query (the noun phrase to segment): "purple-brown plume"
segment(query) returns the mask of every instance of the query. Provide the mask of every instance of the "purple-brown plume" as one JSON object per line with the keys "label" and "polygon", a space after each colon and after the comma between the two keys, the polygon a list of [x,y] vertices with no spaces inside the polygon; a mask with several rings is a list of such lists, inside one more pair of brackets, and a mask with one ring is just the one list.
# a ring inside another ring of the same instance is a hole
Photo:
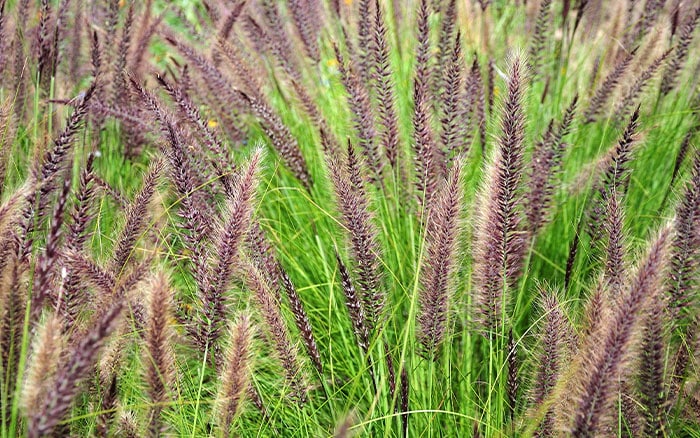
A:
{"label": "purple-brown plume", "polygon": [[694,32],[700,20],[700,7],[695,7],[683,24],[678,35],[678,39],[665,71],[661,84],[661,93],[664,95],[668,94],[676,86],[679,73],[682,69],[688,54],[693,37]]}
{"label": "purple-brown plume", "polygon": [[669,227],[663,227],[653,242],[647,256],[642,260],[634,277],[619,303],[618,307],[609,317],[604,319],[601,328],[594,335],[599,337],[592,351],[583,350],[587,356],[578,371],[578,376],[574,377],[580,379],[580,391],[573,412],[570,434],[576,437],[592,436],[602,431],[600,428],[611,401],[611,397],[615,392],[620,374],[624,372],[625,366],[641,322],[654,296],[658,294],[658,288],[666,265],[667,247],[670,232]]}
{"label": "purple-brown plume", "polygon": [[319,375],[323,376],[323,368],[319,351],[307,313],[294,285],[285,270],[280,265],[278,268],[282,285],[286,292],[293,315],[303,343],[311,360]]}
{"label": "purple-brown plume", "polygon": [[413,120],[413,139],[414,143],[416,182],[418,191],[422,194],[422,199],[427,202],[433,195],[442,172],[444,163],[437,149],[432,128],[430,81],[431,76],[429,62],[431,49],[429,27],[429,13],[427,0],[421,0],[419,4],[417,23],[418,41],[416,51],[416,61],[413,90],[414,105]]}
{"label": "purple-brown plume", "polygon": [[364,160],[373,174],[374,179],[381,182],[382,174],[383,161],[380,156],[376,141],[375,119],[366,85],[362,83],[358,75],[356,74],[351,65],[346,65],[344,60],[338,47],[334,46],[338,66],[343,82],[348,94],[348,102],[353,114],[353,124],[357,133],[359,144],[364,154]]}
{"label": "purple-brown plume", "polygon": [[272,342],[272,346],[275,350],[280,361],[285,374],[285,378],[292,391],[292,395],[300,405],[307,401],[307,391],[304,374],[300,365],[296,346],[293,344],[279,308],[279,303],[266,281],[263,274],[255,267],[250,264],[246,268],[246,284],[251,291],[264,320],[266,329]]}
{"label": "purple-brown plume", "polygon": [[162,272],[157,274],[150,287],[150,295],[147,303],[148,309],[148,317],[144,338],[145,347],[144,352],[145,374],[151,406],[148,415],[148,429],[150,436],[160,436],[165,430],[161,417],[163,406],[168,400],[175,381],[175,363],[172,343],[174,332],[171,321],[173,320],[173,293],[166,275]]}
{"label": "purple-brown plume", "polygon": [[378,231],[373,221],[373,217],[370,211],[370,199],[364,185],[364,180],[361,167],[352,145],[348,142],[347,155],[343,163],[336,157],[328,157],[327,162],[331,180],[333,184],[339,210],[342,215],[342,221],[347,231],[350,242],[350,251],[355,266],[368,328],[374,329],[380,320],[385,300],[381,287]]}
{"label": "purple-brown plume", "polygon": [[369,347],[369,331],[366,324],[366,316],[365,316],[362,302],[355,289],[349,272],[336,251],[335,255],[341,280],[341,285],[345,298],[345,303],[348,310],[358,344],[365,353]]}
{"label": "purple-brown plume", "polygon": [[240,414],[250,382],[252,355],[252,344],[254,332],[254,328],[247,314],[241,314],[231,326],[231,337],[226,353],[226,357],[220,378],[217,404],[219,425],[227,436],[231,436],[233,420]]}
{"label": "purple-brown plume", "polygon": [[420,278],[420,301],[421,307],[417,317],[418,325],[418,339],[427,355],[432,358],[445,336],[450,294],[451,282],[450,278],[457,258],[456,248],[462,197],[461,176],[463,161],[458,159],[454,165],[448,177],[444,182],[427,213],[426,240],[427,247],[423,260],[423,266]]}
{"label": "purple-brown plume", "polygon": [[583,112],[583,120],[587,123],[594,122],[610,98],[634,59],[638,49],[635,48],[621,59],[615,66],[598,88],[590,99],[587,109]]}
{"label": "purple-brown plume", "polygon": [[102,345],[114,330],[120,318],[122,307],[122,303],[118,303],[96,319],[88,332],[80,339],[67,355],[66,360],[59,364],[55,378],[44,384],[51,385],[40,408],[31,414],[27,426],[28,436],[32,438],[46,436],[52,432],[70,408],[74,399],[80,391],[80,382],[86,378],[92,369]]}
{"label": "purple-brown plume", "polygon": [[380,128],[380,144],[383,148],[390,165],[395,168],[400,168],[401,162],[399,143],[399,134],[398,119],[396,108],[395,84],[393,79],[389,56],[389,48],[387,42],[387,31],[383,13],[379,0],[375,0],[375,11],[373,47],[374,83],[379,105],[377,114]]}
{"label": "purple-brown plume", "polygon": [[617,105],[613,119],[619,121],[627,114],[649,81],[659,69],[671,52],[670,51],[666,51],[649,64],[645,70],[638,76]]}
{"label": "purple-brown plume", "polygon": [[552,120],[542,139],[536,143],[532,158],[532,166],[528,174],[528,189],[525,194],[526,200],[526,210],[527,224],[532,235],[536,234],[548,219],[547,215],[552,203],[552,199],[555,189],[555,179],[562,171],[561,167],[565,150],[567,145],[563,140],[570,133],[577,106],[578,96],[575,96],[571,103],[567,108],[560,123],[555,126]]}
{"label": "purple-brown plume", "polygon": [[[544,285],[540,287],[540,307],[542,311],[542,319],[539,331],[539,346],[534,380],[530,392],[531,402],[535,408],[545,403],[551,396],[566,363],[566,347],[569,329],[566,315],[556,293],[551,287]],[[555,437],[554,410],[553,406],[548,406],[546,412],[535,433],[536,437]]]}
{"label": "purple-brown plume", "polygon": [[523,237],[521,227],[521,211],[520,186],[523,169],[524,110],[522,101],[524,92],[524,72],[522,60],[516,58],[511,61],[507,86],[507,94],[504,101],[500,136],[494,155],[486,170],[486,179],[480,191],[479,217],[475,232],[476,239],[475,246],[474,275],[475,301],[480,314],[482,329],[486,332],[495,332],[500,325],[502,309],[507,300],[502,293],[512,286],[516,279],[516,274],[520,269],[523,247]]}

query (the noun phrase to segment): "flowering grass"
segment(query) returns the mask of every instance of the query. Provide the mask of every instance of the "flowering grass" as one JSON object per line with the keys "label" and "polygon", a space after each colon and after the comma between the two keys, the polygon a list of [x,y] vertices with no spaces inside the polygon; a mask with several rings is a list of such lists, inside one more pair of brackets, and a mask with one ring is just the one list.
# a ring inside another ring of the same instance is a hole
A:
{"label": "flowering grass", "polygon": [[288,0],[182,1],[0,0],[0,428],[3,436],[539,436],[700,436],[700,348],[698,284],[700,265],[700,154],[696,149],[700,113],[698,9],[691,2],[625,1]]}

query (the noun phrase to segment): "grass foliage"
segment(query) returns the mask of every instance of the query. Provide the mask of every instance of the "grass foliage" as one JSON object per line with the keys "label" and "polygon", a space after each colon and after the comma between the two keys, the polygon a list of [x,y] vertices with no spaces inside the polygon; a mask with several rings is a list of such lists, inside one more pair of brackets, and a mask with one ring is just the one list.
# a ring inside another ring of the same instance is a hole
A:
{"label": "grass foliage", "polygon": [[700,155],[696,149],[700,116],[698,6],[688,1],[270,0],[203,0],[198,2],[57,0],[0,0],[0,428],[3,436],[475,436],[700,436],[700,347],[698,285],[700,262]]}

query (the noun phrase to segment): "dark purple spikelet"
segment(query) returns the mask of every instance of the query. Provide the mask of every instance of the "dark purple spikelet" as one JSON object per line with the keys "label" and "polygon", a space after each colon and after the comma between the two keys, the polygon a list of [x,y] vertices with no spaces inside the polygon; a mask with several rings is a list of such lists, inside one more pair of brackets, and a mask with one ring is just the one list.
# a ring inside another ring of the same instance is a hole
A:
{"label": "dark purple spikelet", "polygon": [[[232,73],[236,80],[236,84],[241,90],[248,94],[257,96],[259,99],[262,96],[261,83],[249,57],[245,54],[240,41],[229,42],[224,40],[219,39],[217,43],[218,48],[228,61],[227,66],[231,68]],[[293,84],[297,82],[292,79]]]}
{"label": "dark purple spikelet", "polygon": [[642,13],[635,25],[626,36],[624,47],[630,47],[637,42],[646,36],[649,31],[655,23],[663,10],[666,0],[646,0],[644,6]]}
{"label": "dark purple spikelet", "polygon": [[679,74],[683,68],[685,61],[688,56],[688,50],[693,39],[693,34],[700,21],[700,7],[694,9],[681,28],[676,45],[674,50],[673,55],[669,61],[661,83],[661,93],[665,95],[671,92],[676,85]]}
{"label": "dark purple spikelet", "polygon": [[298,57],[294,56],[297,52],[293,49],[293,45],[289,34],[286,30],[286,20],[280,15],[277,2],[271,0],[267,0],[263,2],[263,9],[266,25],[266,29],[252,17],[248,15],[243,19],[242,23],[248,38],[259,53],[262,54],[267,51],[272,55],[282,69],[293,79],[300,82],[302,78]]}
{"label": "dark purple spikelet", "polygon": [[[388,344],[384,343],[385,359],[388,373],[387,378],[389,387],[389,391],[388,395],[389,397],[390,403],[392,403],[396,393],[396,372],[394,362],[391,351]],[[396,412],[399,405],[394,405],[394,411]]]}
{"label": "dark purple spikelet", "polygon": [[216,134],[207,125],[201,115],[199,110],[182,88],[172,85],[161,75],[157,75],[156,78],[159,83],[166,91],[171,98],[178,106],[181,113],[190,123],[196,127],[196,131],[203,140],[213,157],[210,161],[211,165],[220,179],[225,191],[230,193],[231,187],[231,179],[235,169],[231,161],[226,159],[221,159],[226,157],[226,153],[223,144]]}
{"label": "dark purple spikelet", "polygon": [[613,116],[613,120],[620,121],[629,111],[650,80],[663,64],[671,52],[670,51],[666,51],[649,64],[636,79],[616,106],[615,115]]}
{"label": "dark purple spikelet", "polygon": [[217,352],[219,339],[225,323],[227,313],[226,294],[235,271],[240,264],[240,251],[251,223],[262,158],[262,151],[258,149],[249,160],[249,164],[242,171],[235,184],[234,195],[228,200],[220,227],[216,232],[214,256],[205,284],[207,288],[202,291],[198,341],[201,347],[207,346]]}
{"label": "dark purple spikelet", "polygon": [[668,340],[666,334],[666,317],[664,296],[659,294],[654,296],[650,305],[642,333],[637,383],[643,415],[643,426],[644,436],[653,437],[665,437],[667,402],[667,384],[665,376],[665,352]]}
{"label": "dark purple spikelet", "polygon": [[178,40],[175,36],[168,34],[165,38],[167,42],[176,48],[184,57],[188,61],[198,70],[202,77],[204,83],[210,91],[229,101],[228,104],[237,104],[235,105],[246,107],[246,103],[242,98],[241,93],[236,90],[220,69],[210,62],[194,48]]}
{"label": "dark purple spikelet", "polygon": [[278,291],[280,286],[281,278],[280,264],[277,259],[276,252],[270,241],[265,234],[259,221],[253,221],[247,234],[246,239],[246,249],[251,258],[252,262],[265,274],[272,291]]}
{"label": "dark purple spikelet", "polygon": [[695,152],[690,178],[685,188],[679,204],[676,209],[676,216],[674,221],[675,237],[672,244],[669,277],[667,285],[667,294],[673,330],[684,326],[687,322],[688,312],[695,305],[696,299],[693,292],[696,286],[697,271],[700,265],[700,153]]}
{"label": "dark purple spikelet", "polygon": [[444,162],[437,149],[434,138],[431,119],[430,79],[431,75],[429,62],[431,49],[428,18],[429,14],[427,0],[421,0],[419,5],[417,23],[417,36],[416,61],[413,94],[414,102],[413,125],[413,138],[414,144],[416,181],[418,192],[422,194],[423,200],[427,202],[433,195],[440,177],[444,175]]}
{"label": "dark purple spikelet", "polygon": [[371,76],[371,64],[372,28],[372,9],[373,4],[372,0],[358,0],[357,23],[357,48],[359,77],[364,85],[369,84]]}
{"label": "dark purple spikelet", "polygon": [[309,0],[289,0],[287,3],[293,19],[296,28],[304,47],[307,56],[315,62],[318,62],[320,58],[318,43],[318,23],[314,21],[314,11],[311,9],[314,7]]}
{"label": "dark purple spikelet", "polygon": [[341,285],[345,296],[345,300],[358,344],[361,349],[366,352],[369,346],[369,331],[366,324],[366,319],[362,302],[355,289],[349,272],[336,251],[335,255],[341,280]]}
{"label": "dark purple spikelet", "polygon": [[95,184],[102,194],[105,195],[121,208],[124,209],[129,203],[129,202],[121,191],[120,191],[109,183],[101,178],[97,175],[93,175],[92,179],[95,181]]}
{"label": "dark purple spikelet", "polygon": [[479,4],[483,14],[484,11],[485,12],[489,5],[491,4],[492,0],[478,0],[478,4]]}
{"label": "dark purple spikelet", "polygon": [[[0,197],[5,193],[7,188],[4,183],[7,175],[8,165],[10,162],[10,153],[15,136],[17,132],[17,126],[14,122],[11,111],[11,107],[8,101],[0,105],[0,126],[3,126],[2,131],[2,136],[0,136]],[[0,33],[0,39],[2,36]]]}
{"label": "dark purple spikelet", "polygon": [[508,371],[506,381],[506,392],[508,407],[508,414],[512,423],[515,420],[518,408],[517,404],[518,398],[518,394],[520,383],[520,374],[519,376],[520,361],[518,357],[518,345],[515,339],[512,328],[509,329],[506,347],[507,358],[506,359]]}
{"label": "dark purple spikelet", "polygon": [[693,37],[694,32],[700,20],[700,7],[696,7],[690,14],[683,24],[679,33],[677,42],[674,49],[673,54],[670,58],[661,82],[661,93],[664,95],[670,93],[677,83],[679,73],[682,69],[688,54]]}
{"label": "dark purple spikelet", "polygon": [[636,437],[641,435],[642,428],[641,426],[642,420],[640,416],[640,407],[634,389],[635,382],[630,378],[633,376],[621,376],[619,383],[619,388],[615,397],[615,407],[613,408],[616,412],[603,428],[606,430],[615,430],[620,428],[622,436]]}
{"label": "dark purple spikelet", "polygon": [[175,366],[172,340],[174,333],[171,323],[173,316],[173,297],[169,282],[164,273],[159,273],[152,283],[148,305],[148,318],[144,335],[145,348],[145,375],[151,407],[148,417],[149,418],[148,429],[151,436],[160,436],[164,431],[164,427],[161,417],[163,406],[168,401],[170,392],[174,384]]}
{"label": "dark purple spikelet", "polygon": [[119,20],[119,0],[107,0],[106,11],[104,24],[105,28],[106,39],[109,47],[113,48],[117,48],[117,39],[116,35],[117,27]]}
{"label": "dark purple spikelet", "polygon": [[487,93],[488,113],[493,115],[493,107],[495,95],[495,62],[493,58],[489,58],[487,66],[487,78],[486,85]]}
{"label": "dark purple spikelet", "polygon": [[42,159],[38,164],[38,168],[34,171],[40,183],[38,191],[39,201],[37,214],[39,222],[44,215],[49,202],[48,195],[56,189],[55,177],[60,170],[64,167],[75,138],[86,116],[89,102],[93,95],[96,85],[94,81],[80,99],[73,112],[69,118],[65,127],[58,137],[54,139],[52,147],[45,153]]}
{"label": "dark purple spikelet", "polygon": [[[270,51],[275,55],[277,55],[277,51],[273,49],[274,44],[272,40],[262,27],[258,20],[247,13],[241,20],[241,24],[247,37],[251,44],[254,51],[261,54]],[[263,10],[267,11],[267,4],[276,5],[276,2],[267,1],[263,3],[265,9]],[[275,12],[277,15],[278,13],[276,6],[274,6]],[[279,59],[278,59],[278,62],[285,62]],[[268,27],[275,27],[268,24]],[[279,46],[275,48],[279,50]]]}
{"label": "dark purple spikelet", "polygon": [[399,144],[399,136],[398,117],[396,109],[396,99],[389,57],[389,48],[387,42],[387,31],[383,13],[379,0],[375,0],[375,11],[373,47],[374,81],[375,89],[379,103],[378,118],[380,129],[380,143],[384,150],[387,159],[392,167],[400,169],[401,163]]}
{"label": "dark purple spikelet", "polygon": [[[0,358],[2,362],[6,380],[2,382],[2,389],[7,395],[9,403],[15,395],[14,387],[16,383],[20,366],[22,347],[25,337],[24,333],[26,313],[30,297],[25,283],[29,266],[19,258],[20,242],[10,242],[12,247],[5,251],[3,263],[4,267],[0,281],[0,293],[2,293],[2,308],[0,312]],[[11,406],[2,406],[4,415],[9,416],[11,412]]]}
{"label": "dark purple spikelet", "polygon": [[[204,0],[203,4],[207,14],[207,18],[212,22],[210,23],[216,24],[220,22],[222,17],[222,12],[221,10],[222,4],[217,2],[213,2],[210,0]],[[200,18],[200,22],[206,20],[205,18]]]}
{"label": "dark purple spikelet", "polygon": [[226,352],[226,358],[219,384],[218,409],[219,425],[227,436],[231,435],[233,421],[240,414],[250,380],[252,356],[252,347],[254,328],[248,316],[243,314],[236,320],[231,329],[231,340]]}
{"label": "dark purple spikelet", "polygon": [[594,122],[610,98],[634,59],[638,49],[635,48],[621,59],[596,90],[590,99],[587,107],[583,114],[583,120],[587,123]]}
{"label": "dark purple spikelet", "polygon": [[460,112],[464,74],[463,67],[463,61],[461,53],[461,33],[457,32],[450,55],[446,60],[447,65],[445,75],[445,86],[442,93],[440,113],[441,115],[441,125],[442,129],[440,135],[443,151],[446,157],[446,162],[450,163],[455,154],[467,153],[467,146],[464,142],[466,135]]}
{"label": "dark purple spikelet", "polygon": [[113,76],[114,78],[112,91],[113,93],[112,101],[117,107],[121,107],[125,105],[126,99],[129,95],[127,87],[126,74],[125,70],[127,66],[128,55],[132,37],[131,33],[134,17],[134,3],[129,3],[126,17],[122,28],[122,32],[117,50],[117,56],[114,65],[114,71]]}
{"label": "dark purple spikelet", "polygon": [[685,160],[687,155],[690,148],[690,142],[695,133],[695,129],[691,128],[686,134],[683,139],[679,148],[678,154],[677,154],[670,182],[668,187],[673,187],[676,181],[682,166]]}
{"label": "dark purple spikelet", "polygon": [[540,75],[542,67],[542,59],[550,23],[551,21],[550,16],[551,0],[543,0],[540,4],[539,9],[531,42],[529,57],[529,63],[532,76],[534,81],[538,79]]}
{"label": "dark purple spikelet", "polygon": [[405,364],[401,367],[400,382],[400,405],[403,433],[403,437],[406,438],[410,435],[408,433],[409,427],[409,392],[410,390],[409,385],[408,372]]}
{"label": "dark purple spikelet", "polygon": [[[126,273],[119,277],[114,289],[114,297],[117,299],[121,299],[127,297],[127,293],[131,291],[137,284],[143,280],[150,269],[153,261],[153,254],[151,253],[142,260],[137,263]],[[133,302],[131,306],[137,306],[142,307],[140,302]]]}
{"label": "dark purple spikelet", "polygon": [[[149,25],[153,20],[153,6],[154,0],[144,0],[143,5],[140,11],[140,18],[137,31],[135,35],[134,40],[137,44],[139,44],[147,32]],[[131,60],[135,59],[133,56]]]}
{"label": "dark purple spikelet", "polygon": [[40,89],[44,94],[48,94],[49,90],[50,80],[54,73],[55,66],[52,61],[54,59],[52,51],[53,48],[50,36],[52,32],[50,28],[52,24],[51,22],[52,10],[50,0],[41,0],[39,11],[39,20],[35,53],[38,53],[37,66],[40,82]]}
{"label": "dark purple spikelet", "polygon": [[323,376],[323,368],[319,351],[307,313],[294,285],[285,270],[279,265],[280,278],[288,299],[293,316],[294,314],[295,323],[299,331],[303,343],[311,360],[319,375]]}
{"label": "dark purple spikelet", "polygon": [[217,34],[217,39],[225,41],[229,39],[234,25],[241,15],[247,3],[247,0],[236,0],[233,4],[228,13],[226,17],[221,23],[218,29]]}
{"label": "dark purple spikelet", "polygon": [[94,192],[95,190],[93,165],[95,154],[90,153],[80,174],[77,191],[75,192],[73,204],[69,213],[71,220],[68,226],[68,233],[66,236],[66,248],[77,251],[82,249],[88,237],[87,229],[90,222],[94,215],[91,210],[91,204],[94,198]]}
{"label": "dark purple spikelet", "polygon": [[327,162],[331,180],[333,184],[337,202],[350,242],[350,250],[355,267],[360,288],[362,301],[369,330],[374,329],[380,320],[385,299],[381,289],[381,280],[378,237],[378,231],[373,221],[373,217],[370,211],[370,199],[364,186],[361,167],[352,145],[348,142],[348,152],[345,162],[340,162],[337,157],[328,157]]}
{"label": "dark purple spikelet", "polygon": [[637,107],[625,128],[620,139],[617,144],[607,168],[603,176],[603,186],[608,190],[619,190],[627,184],[628,170],[627,166],[632,157],[633,147],[637,139],[639,126],[640,107]]}
{"label": "dark purple spikelet", "polygon": [[260,397],[260,392],[257,387],[251,383],[246,390],[246,395],[255,408],[262,414],[263,418],[268,418],[268,412],[263,403],[262,397]]}
{"label": "dark purple spikelet", "polygon": [[[555,291],[544,285],[540,290],[540,306],[542,310],[543,320],[540,327],[539,334],[540,343],[536,369],[530,396],[532,404],[537,407],[543,404],[552,394],[564,366],[568,327],[567,318]],[[555,437],[554,410],[550,405],[547,410],[535,433],[535,437]]]}
{"label": "dark purple spikelet", "polygon": [[325,119],[320,112],[318,107],[314,101],[313,97],[309,94],[308,89],[298,82],[293,80],[291,82],[292,88],[301,107],[310,118],[312,122],[321,126],[327,126]]}
{"label": "dark purple spikelet", "polygon": [[[448,0],[441,12],[441,19],[437,50],[437,65],[440,68],[434,68],[433,72],[435,76],[435,85],[433,89],[437,96],[449,86],[450,80],[447,76],[448,72],[440,67],[448,65],[449,59],[453,56],[455,35],[455,31],[457,16],[457,4],[456,0]],[[433,11],[438,11],[434,4]]]}
{"label": "dark purple spikelet", "polygon": [[131,58],[128,64],[131,72],[136,78],[141,78],[144,65],[144,57],[145,59],[152,39],[157,34],[161,24],[169,10],[168,8],[164,8],[160,14],[152,20],[150,15],[152,0],[146,0],[146,10],[142,15],[142,19],[140,28],[135,39],[135,43]]}
{"label": "dark purple spikelet", "polygon": [[84,4],[83,0],[74,1],[75,7],[73,15],[73,22],[71,26],[69,62],[69,67],[70,77],[74,84],[78,84],[81,73],[81,56],[84,34],[84,18],[83,14],[84,10]]}
{"label": "dark purple spikelet", "polygon": [[242,98],[250,107],[260,121],[262,128],[270,139],[273,147],[281,157],[288,168],[302,184],[307,190],[311,190],[313,182],[305,160],[302,154],[296,139],[292,135],[288,128],[279,117],[266,102],[255,97],[241,94]]}
{"label": "dark purple spikelet", "polygon": [[[70,275],[75,275],[83,283],[91,286],[97,289],[100,294],[108,297],[112,296],[117,279],[109,270],[103,268],[82,252],[76,252],[68,251],[63,254],[63,261],[66,268]],[[79,305],[84,304],[82,299],[74,304]]]}
{"label": "dark purple spikelet", "polygon": [[606,206],[607,194],[612,191],[618,191],[623,193],[630,175],[629,163],[632,158],[633,149],[637,141],[639,125],[639,106],[632,115],[619,140],[607,159],[607,165],[599,180],[593,187],[594,193],[593,205],[588,213],[589,217],[588,228],[591,235],[595,238],[600,238],[602,220]]}
{"label": "dark purple spikelet", "polygon": [[582,333],[580,337],[583,342],[594,342],[593,334],[599,329],[604,318],[611,309],[605,297],[606,291],[604,282],[600,281],[588,296],[584,307],[583,326]]}
{"label": "dark purple spikelet", "polygon": [[[21,121],[25,119],[26,101],[26,84],[28,76],[26,66],[26,54],[25,43],[26,39],[24,26],[15,26],[13,42],[13,57],[12,76],[14,80],[12,84],[12,89],[15,90],[15,103],[14,107],[16,119]],[[29,12],[30,0],[20,0],[16,9],[17,23],[29,23]]]}
{"label": "dark purple spikelet", "polygon": [[[60,242],[63,232],[62,228],[64,220],[64,213],[70,190],[71,181],[68,175],[64,180],[63,188],[59,194],[56,205],[51,220],[44,250],[39,256],[35,266],[32,291],[31,310],[31,320],[36,323],[47,298],[51,297],[52,293],[55,264],[59,256],[59,252]],[[53,304],[58,304],[55,300]],[[57,297],[52,297],[57,300]]]}
{"label": "dark purple spikelet", "polygon": [[602,66],[602,58],[599,54],[595,59],[591,71],[587,85],[589,90],[593,90]]}
{"label": "dark purple spikelet", "polygon": [[133,255],[137,241],[145,231],[147,224],[149,205],[153,198],[156,191],[159,177],[164,167],[164,162],[156,158],[151,164],[143,180],[142,187],[127,207],[125,214],[126,220],[114,247],[113,258],[111,269],[114,274],[119,275]]}
{"label": "dark purple spikelet", "polygon": [[375,118],[366,86],[362,82],[351,66],[347,66],[337,46],[334,46],[336,57],[343,82],[348,94],[348,99],[349,105],[353,114],[353,124],[358,136],[359,144],[362,149],[365,161],[372,172],[374,180],[381,181],[383,161],[380,157],[376,141]]}
{"label": "dark purple spikelet", "polygon": [[[90,50],[91,72],[95,82],[97,83],[96,89],[93,93],[97,96],[95,100],[101,103],[103,102],[103,91],[104,87],[101,80],[103,75],[103,66],[102,59],[103,55],[97,31],[93,31],[90,35]],[[101,126],[98,122],[97,126]]]}
{"label": "dark purple spikelet", "polygon": [[187,94],[191,92],[193,88],[193,79],[189,68],[187,64],[183,64],[183,65],[180,71],[180,76],[176,80],[176,85],[181,89],[184,94]]}
{"label": "dark purple spikelet", "polygon": [[678,29],[680,22],[680,17],[682,0],[675,0],[674,4],[671,7],[670,12],[670,38],[673,39]]}
{"label": "dark purple spikelet", "polygon": [[7,22],[6,0],[0,0],[0,67],[0,71],[5,71],[7,63],[7,55],[11,48],[9,43],[10,39],[7,34]]}
{"label": "dark purple spikelet", "polygon": [[449,175],[436,195],[434,201],[427,212],[426,241],[427,249],[424,257],[421,275],[420,303],[421,307],[417,317],[418,327],[418,339],[425,353],[432,358],[445,336],[450,290],[450,277],[456,261],[456,246],[462,197],[461,176],[463,161],[457,160],[452,168]]}
{"label": "dark purple spikelet", "polygon": [[279,304],[261,272],[255,267],[249,264],[246,268],[246,284],[253,294],[258,305],[274,348],[280,360],[285,373],[285,378],[292,390],[292,395],[301,405],[307,401],[307,392],[304,375],[300,366],[296,346],[292,344],[290,336],[279,308]]}
{"label": "dark purple spikelet", "polygon": [[99,315],[92,327],[75,345],[69,353],[65,361],[59,365],[54,381],[54,385],[49,391],[40,410],[32,413],[27,423],[27,433],[29,437],[36,438],[49,435],[56,427],[70,408],[73,401],[80,391],[80,382],[86,378],[92,369],[102,345],[115,329],[120,318],[122,307],[122,303],[116,303],[113,307],[103,314]]}
{"label": "dark purple spikelet", "polygon": [[547,221],[547,214],[552,202],[552,197],[555,190],[555,178],[560,174],[563,157],[567,144],[562,140],[570,133],[572,124],[576,111],[578,96],[575,96],[571,103],[567,108],[560,123],[556,126],[552,120],[542,139],[536,143],[532,158],[532,165],[528,175],[527,190],[525,194],[526,200],[526,210],[527,224],[531,234],[535,235]]}
{"label": "dark purple spikelet", "polygon": [[332,157],[338,157],[342,154],[341,147],[337,139],[330,131],[327,126],[319,128],[319,134],[321,142],[321,147],[323,152],[325,156]]}
{"label": "dark purple spikelet", "polygon": [[621,194],[616,190],[612,190],[606,194],[606,212],[604,225],[603,225],[607,239],[604,274],[603,276],[607,295],[607,301],[608,305],[615,306],[621,295],[627,274],[625,259],[624,215],[621,200]]}
{"label": "dark purple spikelet", "polygon": [[185,246],[190,252],[194,275],[200,291],[206,290],[206,259],[205,248],[202,242],[207,242],[212,224],[207,203],[202,198],[203,192],[195,189],[201,186],[198,173],[194,168],[193,157],[185,145],[184,134],[170,114],[164,110],[154,95],[142,87],[135,79],[130,77],[132,86],[138,93],[148,111],[153,114],[161,129],[162,134],[167,142],[167,147],[164,151],[170,165],[170,178],[180,198],[180,207],[178,212],[184,223],[184,230],[182,234]]}
{"label": "dark purple spikelet", "polygon": [[522,61],[516,57],[510,65],[507,89],[503,109],[501,132],[495,154],[486,171],[486,179],[480,192],[479,218],[476,230],[474,278],[475,298],[484,332],[495,332],[500,325],[502,307],[506,300],[502,293],[513,285],[521,268],[522,254],[524,243],[521,227],[520,186],[523,169],[524,112],[522,103],[524,88],[524,74]]}
{"label": "dark purple spikelet", "polygon": [[467,128],[465,144],[469,144],[476,124],[478,130],[480,145],[483,153],[486,143],[486,96],[480,67],[478,59],[475,53],[471,68],[465,82],[465,95],[463,99],[464,105],[462,112],[463,123]]}
{"label": "dark purple spikelet", "polygon": [[600,428],[611,401],[611,396],[616,392],[617,382],[628,358],[637,331],[650,302],[658,292],[659,284],[663,276],[667,255],[667,244],[670,232],[669,227],[664,227],[653,242],[647,256],[640,265],[626,292],[620,300],[617,308],[609,317],[604,319],[603,325],[596,334],[598,338],[592,351],[584,351],[584,362],[578,371],[580,382],[580,391],[572,416],[573,421],[569,433],[575,437],[593,436],[602,431]]}

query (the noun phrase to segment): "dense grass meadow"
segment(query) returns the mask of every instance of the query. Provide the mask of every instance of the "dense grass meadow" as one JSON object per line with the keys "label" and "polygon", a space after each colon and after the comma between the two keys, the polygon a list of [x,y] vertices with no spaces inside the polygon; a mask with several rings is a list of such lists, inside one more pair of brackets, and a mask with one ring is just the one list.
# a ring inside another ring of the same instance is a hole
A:
{"label": "dense grass meadow", "polygon": [[700,437],[700,65],[700,4],[695,0],[177,0],[0,0],[0,437],[86,436],[395,437]]}

